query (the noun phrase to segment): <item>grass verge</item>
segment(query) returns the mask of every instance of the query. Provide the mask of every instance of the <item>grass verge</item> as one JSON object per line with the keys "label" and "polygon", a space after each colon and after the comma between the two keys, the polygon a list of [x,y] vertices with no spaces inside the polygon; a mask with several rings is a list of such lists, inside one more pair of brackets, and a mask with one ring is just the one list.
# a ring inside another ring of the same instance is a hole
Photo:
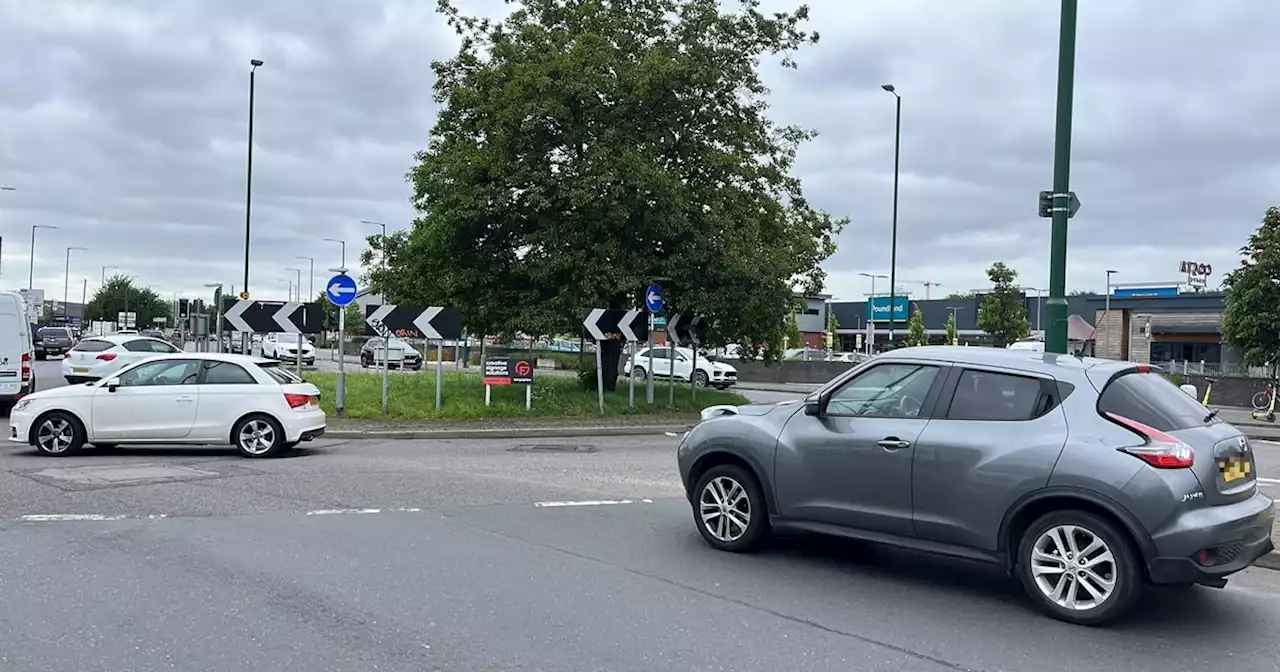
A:
{"label": "grass verge", "polygon": [[[388,376],[388,417],[406,419],[567,418],[601,417],[596,391],[585,391],[575,378],[545,376],[537,378],[533,388],[531,409],[524,408],[524,388],[520,386],[493,386],[490,407],[484,404],[484,386],[479,376],[449,372],[444,373],[442,409],[435,409],[435,372]],[[691,414],[713,404],[748,404],[747,398],[735,393],[710,389],[698,389],[696,402],[688,385],[674,387],[675,408],[668,407],[669,387],[665,382],[655,381],[655,404],[645,404],[643,386],[636,385],[636,406],[629,408],[627,380],[620,377],[617,391],[605,393],[605,416],[652,416],[658,419],[667,416]],[[381,418],[381,378],[380,374],[360,372],[346,374],[345,418]],[[311,372],[304,376],[321,390],[322,408],[331,415],[335,412],[337,374],[330,372]]]}

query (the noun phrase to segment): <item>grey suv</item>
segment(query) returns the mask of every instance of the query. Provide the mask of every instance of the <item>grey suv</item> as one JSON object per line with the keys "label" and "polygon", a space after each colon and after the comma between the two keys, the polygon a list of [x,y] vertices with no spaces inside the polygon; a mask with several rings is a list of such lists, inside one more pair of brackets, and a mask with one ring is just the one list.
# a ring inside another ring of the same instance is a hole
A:
{"label": "grey suv", "polygon": [[1272,550],[1273,501],[1258,491],[1250,441],[1147,365],[1016,350],[963,347],[923,347],[894,350],[851,370],[799,402],[711,407],[681,441],[677,458],[698,531],[711,546],[728,551],[748,551],[764,541],[771,529],[784,528],[830,534],[997,564],[1016,576],[1033,600],[1050,615],[1074,623],[1099,624],[1113,620],[1135,603],[1147,583],[1224,587],[1226,578]]}

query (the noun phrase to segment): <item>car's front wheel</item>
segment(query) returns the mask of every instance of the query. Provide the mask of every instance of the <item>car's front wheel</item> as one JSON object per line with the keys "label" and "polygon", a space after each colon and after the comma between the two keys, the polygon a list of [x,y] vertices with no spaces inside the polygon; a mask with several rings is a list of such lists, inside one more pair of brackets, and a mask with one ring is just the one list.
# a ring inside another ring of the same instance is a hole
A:
{"label": "car's front wheel", "polygon": [[232,431],[233,441],[241,454],[246,457],[259,458],[272,456],[283,450],[285,439],[283,429],[275,419],[265,415],[252,415],[240,420]]}
{"label": "car's front wheel", "polygon": [[706,372],[700,370],[695,372],[692,380],[693,386],[700,388],[705,388],[709,382],[709,378]]}
{"label": "car's front wheel", "polygon": [[701,535],[712,547],[729,552],[746,552],[757,548],[768,536],[770,525],[762,491],[756,478],[743,467],[732,464],[722,464],[710,468],[698,479],[692,503],[695,522]]}
{"label": "car's front wheel", "polygon": [[74,416],[61,411],[56,411],[40,417],[37,422],[34,433],[34,445],[39,453],[50,456],[64,456],[79,452],[85,443],[85,430]]}
{"label": "car's front wheel", "polygon": [[642,367],[636,366],[631,369],[631,375],[634,379],[643,381],[647,379],[646,370]]}
{"label": "car's front wheel", "polygon": [[1048,513],[1031,524],[1019,543],[1017,574],[1029,596],[1048,614],[1063,621],[1084,625],[1101,625],[1120,618],[1140,597],[1143,586],[1139,560],[1124,532],[1108,520],[1084,511],[1066,510]]}

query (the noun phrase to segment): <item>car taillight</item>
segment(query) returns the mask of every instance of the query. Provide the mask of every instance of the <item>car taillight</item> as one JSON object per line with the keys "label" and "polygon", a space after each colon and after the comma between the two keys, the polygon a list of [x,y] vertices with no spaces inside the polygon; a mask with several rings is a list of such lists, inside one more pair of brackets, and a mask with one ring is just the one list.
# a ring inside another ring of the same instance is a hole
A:
{"label": "car taillight", "polygon": [[96,355],[96,359],[104,361],[112,361],[117,357],[117,353],[106,352]]}
{"label": "car taillight", "polygon": [[1190,468],[1194,463],[1194,449],[1186,443],[1170,435],[1139,422],[1114,413],[1107,412],[1107,417],[1144,437],[1146,444],[1139,446],[1122,448],[1121,451],[1134,456],[1154,467],[1163,469]]}
{"label": "car taillight", "polygon": [[287,402],[291,408],[298,408],[310,404],[315,397],[311,395],[289,393],[285,393],[284,395]]}
{"label": "car taillight", "polygon": [[28,352],[21,355],[21,378],[23,382],[28,382],[31,378],[31,356]]}

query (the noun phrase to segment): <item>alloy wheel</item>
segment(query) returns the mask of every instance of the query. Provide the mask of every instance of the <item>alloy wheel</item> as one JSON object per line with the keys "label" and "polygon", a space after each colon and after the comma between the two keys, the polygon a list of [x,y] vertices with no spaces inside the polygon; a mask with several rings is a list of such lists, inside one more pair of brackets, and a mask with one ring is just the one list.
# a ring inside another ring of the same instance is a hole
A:
{"label": "alloy wheel", "polygon": [[275,442],[275,430],[267,421],[260,419],[252,419],[245,423],[239,434],[239,445],[245,452],[255,455],[262,455],[269,451]]}
{"label": "alloy wheel", "polygon": [[707,482],[703,489],[699,499],[699,507],[702,524],[710,535],[721,542],[734,542],[745,535],[751,522],[752,512],[752,505],[746,490],[741,483],[728,476],[719,476]]}
{"label": "alloy wheel", "polygon": [[52,454],[60,454],[69,450],[74,439],[74,428],[67,419],[59,417],[46,419],[37,430],[37,443],[44,452]]}
{"label": "alloy wheel", "polygon": [[1030,568],[1033,579],[1043,595],[1058,606],[1075,611],[1088,611],[1103,605],[1116,589],[1117,568],[1113,552],[1103,539],[1089,529],[1076,525],[1057,525],[1047,530],[1038,537],[1031,551]]}

